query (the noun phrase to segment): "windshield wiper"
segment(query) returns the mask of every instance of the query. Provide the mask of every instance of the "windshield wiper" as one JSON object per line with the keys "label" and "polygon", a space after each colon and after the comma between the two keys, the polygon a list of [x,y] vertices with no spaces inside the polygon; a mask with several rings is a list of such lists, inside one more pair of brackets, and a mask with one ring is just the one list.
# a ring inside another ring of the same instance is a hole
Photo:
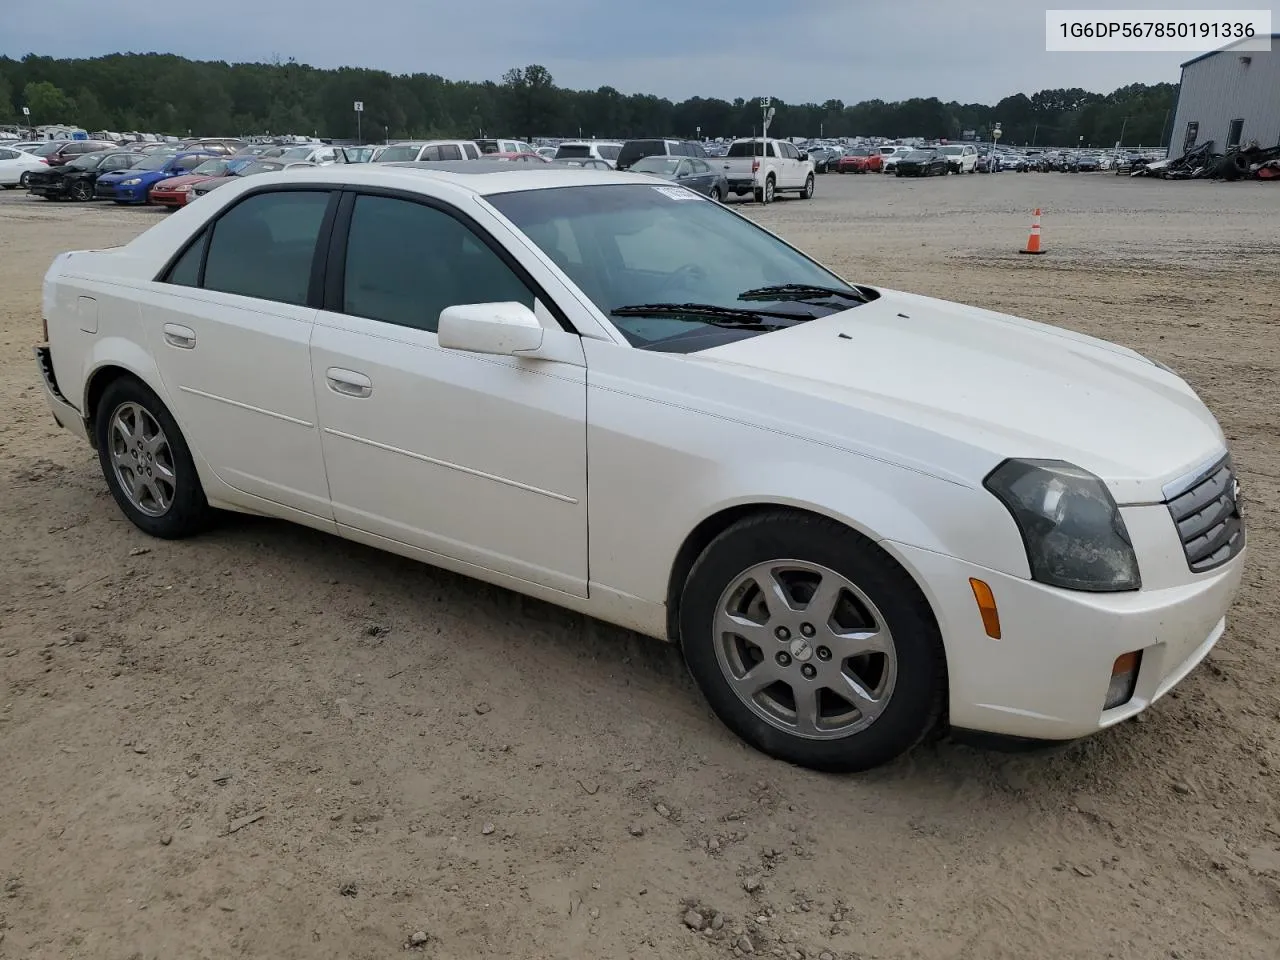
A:
{"label": "windshield wiper", "polygon": [[609,312],[615,316],[632,316],[659,317],[677,319],[685,317],[695,318],[704,322],[723,325],[717,321],[726,321],[751,326],[763,324],[763,317],[799,321],[815,319],[815,315],[807,313],[779,312],[742,308],[723,307],[711,304],[687,303],[651,303],[616,307]]}
{"label": "windshield wiper", "polygon": [[740,294],[737,299],[745,301],[764,301],[805,300],[827,298],[841,298],[866,303],[870,299],[860,291],[853,289],[844,290],[837,288],[798,283],[787,283],[751,289]]}

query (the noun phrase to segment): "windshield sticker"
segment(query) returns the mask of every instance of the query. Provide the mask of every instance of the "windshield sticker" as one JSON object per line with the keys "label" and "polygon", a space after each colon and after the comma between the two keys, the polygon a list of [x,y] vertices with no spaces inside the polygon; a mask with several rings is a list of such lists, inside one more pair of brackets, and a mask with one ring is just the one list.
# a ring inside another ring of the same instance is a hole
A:
{"label": "windshield sticker", "polygon": [[698,194],[681,187],[669,186],[655,186],[653,189],[674,200],[689,200],[698,199]]}

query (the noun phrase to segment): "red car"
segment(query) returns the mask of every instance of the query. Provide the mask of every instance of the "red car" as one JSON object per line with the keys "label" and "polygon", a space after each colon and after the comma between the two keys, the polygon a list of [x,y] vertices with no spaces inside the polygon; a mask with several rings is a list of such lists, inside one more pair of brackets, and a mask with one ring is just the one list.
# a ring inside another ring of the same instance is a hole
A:
{"label": "red car", "polygon": [[883,158],[879,151],[862,148],[856,148],[840,158],[837,164],[837,172],[842,174],[849,173],[856,173],[881,172],[883,164]]}
{"label": "red car", "polygon": [[191,190],[194,184],[210,179],[225,176],[228,171],[229,157],[213,157],[200,163],[187,174],[162,180],[153,186],[148,195],[149,203],[175,208],[185,205],[192,196]]}

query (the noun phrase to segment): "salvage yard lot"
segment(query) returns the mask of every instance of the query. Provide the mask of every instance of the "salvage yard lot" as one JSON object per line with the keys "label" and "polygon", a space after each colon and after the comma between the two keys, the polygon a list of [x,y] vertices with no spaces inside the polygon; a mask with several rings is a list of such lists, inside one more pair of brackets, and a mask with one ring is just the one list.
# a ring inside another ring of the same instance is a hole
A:
{"label": "salvage yard lot", "polygon": [[[1230,436],[1244,489],[1252,555],[1227,634],[1204,666],[1139,721],[1054,752],[1006,756],[943,742],[871,774],[840,779],[792,769],[745,748],[704,707],[674,650],[477,583],[284,523],[235,516],[195,542],[151,541],[124,520],[107,493],[94,454],[57,427],[43,404],[29,347],[39,334],[40,277],[57,251],[122,243],[165,215],[155,210],[43,203],[13,192],[0,196],[0,482],[0,794],[0,958],[391,957],[420,930],[422,955],[438,958],[706,958],[731,956],[745,934],[755,955],[842,958],[1274,958],[1280,908],[1280,588],[1272,571],[1280,560],[1280,189],[1266,184],[1165,183],[1110,175],[1003,174],[910,182],[879,176],[819,178],[816,199],[737,207],[851,278],[1002,310],[1116,340],[1172,365],[1199,390]],[[1019,257],[1034,207],[1043,207],[1045,257]],[[689,908],[725,923],[699,935],[683,922]]]}

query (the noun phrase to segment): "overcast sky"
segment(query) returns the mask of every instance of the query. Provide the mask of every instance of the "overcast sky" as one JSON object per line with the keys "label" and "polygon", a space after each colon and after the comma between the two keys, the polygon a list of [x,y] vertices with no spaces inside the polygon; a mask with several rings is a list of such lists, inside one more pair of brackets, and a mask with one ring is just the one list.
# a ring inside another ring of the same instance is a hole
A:
{"label": "overcast sky", "polygon": [[459,80],[496,80],[507,68],[539,62],[550,70],[559,86],[591,90],[607,84],[627,93],[651,93],[677,100],[693,96],[732,98],[768,94],[792,102],[928,97],[991,104],[1012,93],[1076,86],[1104,93],[1131,82],[1177,82],[1180,63],[1195,54],[1046,53],[1045,8],[1265,8],[1268,0],[1160,0],[1031,3],[1027,0],[482,0],[468,3],[457,0],[220,0],[215,4],[160,3],[150,0],[15,0],[0,21],[0,54],[18,57],[30,52],[59,57],[92,57],[114,52],[171,52],[195,59],[238,61],[290,57],[320,67],[361,66],[401,73],[428,72]]}

